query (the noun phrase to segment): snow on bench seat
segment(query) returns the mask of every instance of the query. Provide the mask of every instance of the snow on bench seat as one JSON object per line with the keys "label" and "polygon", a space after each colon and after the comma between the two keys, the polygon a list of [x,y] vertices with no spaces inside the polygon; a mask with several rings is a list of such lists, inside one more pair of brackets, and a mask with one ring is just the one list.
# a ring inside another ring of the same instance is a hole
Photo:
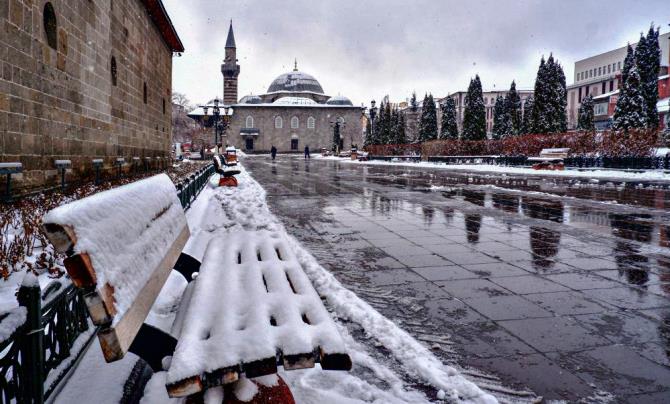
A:
{"label": "snow on bench seat", "polygon": [[84,289],[85,300],[94,324],[102,326],[99,337],[105,358],[110,361],[122,358],[127,351],[179,256],[189,236],[187,222],[173,183],[167,175],[163,174],[92,195],[86,198],[61,206],[47,213],[43,219],[43,229],[56,249],[67,254],[64,264],[75,285]]}
{"label": "snow on bench seat", "polygon": [[337,329],[308,278],[283,237],[270,231],[250,232],[245,231],[213,239],[209,242],[187,307],[183,317],[178,343],[167,374],[167,385],[170,396],[185,396],[199,392],[206,388],[236,381],[242,372],[251,377],[276,373],[278,364],[289,370],[313,367],[317,360],[323,369],[346,370],[351,369],[351,360],[344,350],[344,343]]}

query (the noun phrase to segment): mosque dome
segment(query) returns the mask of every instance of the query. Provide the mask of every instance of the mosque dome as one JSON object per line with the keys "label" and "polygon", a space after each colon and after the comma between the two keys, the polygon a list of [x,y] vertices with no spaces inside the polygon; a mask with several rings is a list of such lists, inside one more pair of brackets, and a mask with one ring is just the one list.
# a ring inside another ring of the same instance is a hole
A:
{"label": "mosque dome", "polygon": [[326,102],[327,105],[334,105],[349,106],[353,106],[353,104],[350,99],[346,98],[348,97],[340,96],[339,95],[329,98]]}
{"label": "mosque dome", "polygon": [[262,99],[259,96],[255,95],[248,95],[243,97],[242,97],[239,102],[241,104],[259,104],[263,103]]}
{"label": "mosque dome", "polygon": [[312,76],[297,70],[297,61],[294,70],[290,72],[282,74],[275,79],[268,88],[268,93],[279,92],[308,92],[320,94],[323,94],[324,92],[319,82]]}

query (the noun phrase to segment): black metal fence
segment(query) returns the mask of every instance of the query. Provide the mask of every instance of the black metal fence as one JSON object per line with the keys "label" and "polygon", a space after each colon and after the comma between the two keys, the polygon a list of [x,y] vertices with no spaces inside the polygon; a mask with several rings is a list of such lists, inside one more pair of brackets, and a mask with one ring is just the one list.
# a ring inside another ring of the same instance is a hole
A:
{"label": "black metal fence", "polygon": [[215,171],[214,164],[210,164],[205,167],[188,176],[185,180],[177,185],[177,192],[183,208],[185,210],[189,209],[192,203]]}
{"label": "black metal fence", "polygon": [[[51,395],[60,377],[67,373],[83,350],[79,350],[74,358],[71,351],[77,338],[89,330],[88,314],[82,295],[72,284],[65,286],[59,282],[53,282],[43,292],[38,284],[20,287],[18,294],[19,305],[26,310],[25,322],[0,344],[0,403],[41,403]],[[45,386],[48,377],[54,382]],[[9,319],[6,313],[0,323]],[[92,331],[91,338],[96,334]]]}

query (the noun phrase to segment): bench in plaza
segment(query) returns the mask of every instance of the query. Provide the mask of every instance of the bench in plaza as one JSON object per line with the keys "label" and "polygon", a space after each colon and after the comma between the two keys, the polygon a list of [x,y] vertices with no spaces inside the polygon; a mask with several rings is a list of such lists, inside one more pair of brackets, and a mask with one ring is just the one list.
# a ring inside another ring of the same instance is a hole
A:
{"label": "bench in plaza", "polygon": [[[107,362],[119,360],[129,351],[145,359],[155,372],[167,367],[167,392],[174,397],[196,394],[209,388],[234,382],[242,375],[253,377],[276,373],[278,364],[288,370],[313,367],[319,361],[323,369],[350,370],[351,362],[337,329],[299,263],[281,235],[268,232],[245,232],[213,238],[206,248],[202,262],[181,252],[190,235],[184,213],[172,182],[164,173],[58,207],[45,215],[42,227],[56,250],[66,254],[65,267],[75,286],[82,289],[91,319],[99,327],[98,338]],[[170,334],[144,322],[173,267],[189,281]],[[172,361],[163,360],[171,355]]]}
{"label": "bench in plaza", "polygon": [[564,161],[568,156],[570,148],[549,148],[545,149],[542,149],[538,157],[529,157],[528,162],[535,162],[532,167],[537,170],[543,169],[554,170],[564,170]]}
{"label": "bench in plaza", "polygon": [[226,149],[226,154],[222,155],[214,155],[213,159],[215,171],[220,175],[219,186],[230,186],[234,187],[238,185],[237,179],[233,176],[240,174],[241,171],[237,168],[237,158],[234,147],[232,151]]}

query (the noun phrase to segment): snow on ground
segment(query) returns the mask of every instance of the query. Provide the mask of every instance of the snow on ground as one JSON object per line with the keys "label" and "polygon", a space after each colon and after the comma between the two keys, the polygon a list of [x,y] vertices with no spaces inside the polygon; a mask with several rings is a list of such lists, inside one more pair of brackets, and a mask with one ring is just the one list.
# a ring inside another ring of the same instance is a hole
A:
{"label": "snow on ground", "polygon": [[531,168],[523,167],[516,167],[481,164],[448,164],[422,161],[418,163],[403,161],[384,161],[378,160],[364,161],[345,159],[332,156],[325,157],[316,155],[315,159],[331,160],[338,161],[342,163],[353,164],[380,165],[403,166],[418,168],[433,168],[451,171],[475,173],[485,173],[530,176],[542,176],[569,177],[593,179],[611,179],[629,181],[665,181],[670,182],[670,172],[662,170],[631,171],[612,169],[584,168],[583,169],[567,168],[563,171],[535,170]]}
{"label": "snow on ground", "polygon": [[[434,388],[435,397],[442,397],[455,401],[481,403],[496,402],[495,398],[484,392],[466,378],[456,369],[444,364],[424,346],[353,293],[345,288],[302,247],[297,240],[287,234],[282,224],[269,210],[264,189],[247,173],[244,167],[240,167],[239,188],[217,188],[218,176],[213,176],[208,187],[204,189],[187,214],[192,237],[184,250],[201,260],[208,241],[218,235],[246,231],[267,230],[284,234],[303,268],[321,296],[326,298],[336,317],[358,323],[367,334],[386,347],[405,372],[415,376],[422,382]],[[329,372],[312,369],[282,373],[301,403],[377,402],[381,403],[406,402],[418,403],[427,401],[426,396],[406,385],[394,371],[370,356],[361,344],[356,343],[343,325],[339,327],[354,363],[352,372]],[[165,402],[165,372],[160,372],[153,377],[145,392],[144,402]],[[360,374],[373,374],[361,379]]]}

